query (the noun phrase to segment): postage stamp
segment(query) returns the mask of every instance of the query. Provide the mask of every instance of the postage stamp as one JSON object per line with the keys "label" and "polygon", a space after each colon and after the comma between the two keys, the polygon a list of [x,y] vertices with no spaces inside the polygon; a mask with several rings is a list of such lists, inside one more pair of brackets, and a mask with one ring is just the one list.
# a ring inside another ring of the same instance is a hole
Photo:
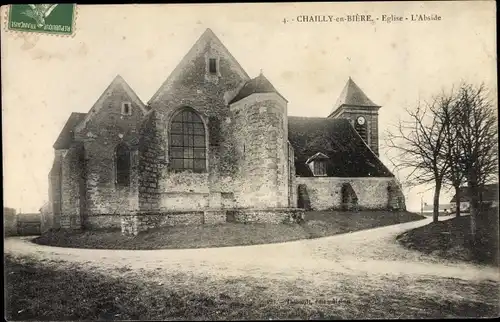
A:
{"label": "postage stamp", "polygon": [[64,35],[72,35],[74,31],[75,8],[76,4],[12,4],[9,9],[8,18],[8,29],[13,31],[46,33]]}

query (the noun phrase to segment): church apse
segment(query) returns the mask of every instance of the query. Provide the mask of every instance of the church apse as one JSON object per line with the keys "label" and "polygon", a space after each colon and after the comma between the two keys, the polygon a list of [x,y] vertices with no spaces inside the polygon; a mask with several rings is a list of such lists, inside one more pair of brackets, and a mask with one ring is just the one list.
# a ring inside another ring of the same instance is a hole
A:
{"label": "church apse", "polygon": [[[207,29],[147,103],[142,102],[122,77],[117,76],[87,113],[73,113],[61,133],[55,145],[55,159],[50,175],[50,198],[55,219],[64,228],[102,228],[121,227],[123,233],[134,235],[143,230],[162,226],[192,224],[219,224],[227,221],[279,223],[290,222],[306,209],[318,210],[337,209],[348,203],[342,186],[349,185],[360,209],[385,209],[398,206],[402,197],[397,186],[387,187],[396,179],[378,158],[378,106],[371,101],[350,78],[329,117],[312,118],[288,116],[288,101],[262,73],[252,79],[212,31]],[[83,147],[83,162],[79,162],[81,154],[76,146]]]}

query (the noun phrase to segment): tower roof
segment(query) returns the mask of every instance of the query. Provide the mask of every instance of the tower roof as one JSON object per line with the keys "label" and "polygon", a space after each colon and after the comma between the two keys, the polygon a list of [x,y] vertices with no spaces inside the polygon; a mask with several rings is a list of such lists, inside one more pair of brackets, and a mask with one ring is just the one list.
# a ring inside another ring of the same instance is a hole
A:
{"label": "tower roof", "polygon": [[240,90],[236,96],[231,100],[229,104],[231,104],[251,95],[255,93],[276,93],[284,99],[286,100],[274,87],[266,77],[261,72],[260,75],[252,79],[248,80]]}
{"label": "tower roof", "polygon": [[345,105],[352,106],[377,107],[381,107],[372,101],[371,101],[356,83],[355,83],[350,76],[346,84],[333,108],[332,113],[336,111],[339,108]]}

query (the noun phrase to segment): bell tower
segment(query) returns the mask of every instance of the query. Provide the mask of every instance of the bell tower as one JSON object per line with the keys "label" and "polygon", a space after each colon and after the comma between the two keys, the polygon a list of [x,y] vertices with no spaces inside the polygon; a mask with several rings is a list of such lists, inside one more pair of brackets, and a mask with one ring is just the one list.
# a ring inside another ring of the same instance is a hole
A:
{"label": "bell tower", "polygon": [[334,107],[328,118],[344,118],[349,119],[354,128],[365,142],[378,157],[379,154],[378,131],[378,111],[381,106],[377,105],[371,101],[355,82],[349,76],[349,78]]}

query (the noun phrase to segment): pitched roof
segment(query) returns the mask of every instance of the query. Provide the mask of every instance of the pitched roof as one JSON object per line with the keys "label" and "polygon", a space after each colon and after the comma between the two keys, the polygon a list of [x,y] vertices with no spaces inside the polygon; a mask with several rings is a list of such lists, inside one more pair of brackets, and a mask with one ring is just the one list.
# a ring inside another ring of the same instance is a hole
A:
{"label": "pitched roof", "polygon": [[294,117],[289,116],[288,119],[288,134],[290,143],[294,149],[296,173],[299,176],[309,177],[313,175],[306,162],[310,157],[320,152],[328,156],[327,165],[327,175],[337,177],[393,177],[393,175],[385,166],[365,143],[349,122],[345,119]]}
{"label": "pitched roof", "polygon": [[251,95],[255,93],[276,93],[280,96],[286,101],[286,99],[279,93],[265,76],[261,73],[260,75],[252,79],[248,80],[240,90],[236,96],[228,103],[231,104]]}
{"label": "pitched roof", "polygon": [[166,91],[169,86],[178,76],[185,68],[196,56],[201,51],[205,48],[208,43],[212,42],[221,49],[222,53],[226,55],[229,59],[237,68],[244,79],[251,79],[246,72],[221,41],[209,27],[204,32],[198,39],[187,53],[181,60],[165,81],[147,103],[152,105],[162,93]]}
{"label": "pitched roof", "polygon": [[353,106],[376,107],[381,107],[372,101],[371,101],[356,83],[355,83],[350,76],[349,78],[332,110],[332,114],[343,105]]}
{"label": "pitched roof", "polygon": [[[482,200],[485,201],[498,201],[499,196],[498,195],[498,183],[493,183],[495,184],[489,184],[484,186],[482,190]],[[463,186],[465,187],[460,187],[460,198],[461,202],[469,202],[470,198],[468,188],[467,186]],[[454,195],[450,202],[455,204],[456,200],[456,195]]]}
{"label": "pitched roof", "polygon": [[73,139],[74,132],[75,128],[85,117],[87,113],[81,113],[73,112],[68,119],[65,124],[53,146],[54,149],[68,149]]}
{"label": "pitched roof", "polygon": [[[110,93],[119,86],[123,88],[131,100],[139,106],[144,114],[148,113],[149,108],[142,101],[138,96],[123,78],[121,75],[117,75],[108,86],[91,108],[89,112],[87,113],[83,121],[78,124],[78,130],[81,130],[93,116],[97,114],[97,112],[102,106],[102,102],[107,96]],[[92,114],[90,111],[95,111]]]}

